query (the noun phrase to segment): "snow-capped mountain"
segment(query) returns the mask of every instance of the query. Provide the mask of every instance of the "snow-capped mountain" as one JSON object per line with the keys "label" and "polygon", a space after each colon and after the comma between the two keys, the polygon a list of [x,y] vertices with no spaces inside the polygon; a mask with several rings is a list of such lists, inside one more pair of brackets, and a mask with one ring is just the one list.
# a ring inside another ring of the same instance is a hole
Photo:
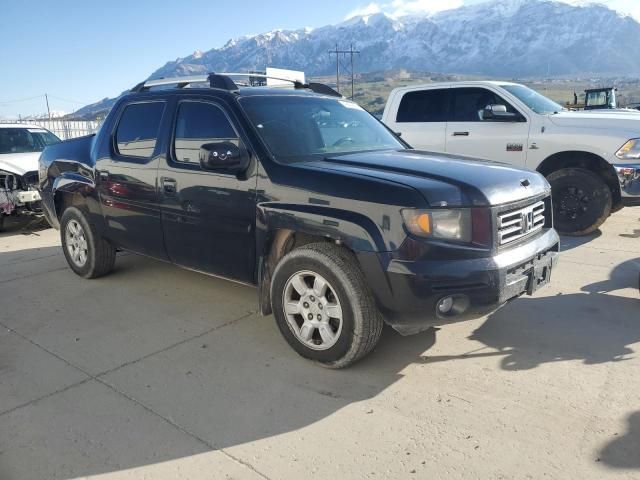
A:
{"label": "snow-capped mountain", "polygon": [[275,31],[229,41],[226,45],[168,63],[152,74],[150,78],[216,71],[238,71],[263,68],[268,64],[303,70],[312,75],[330,74],[335,69],[335,61],[327,52],[337,44],[345,48],[352,42],[362,53],[356,58],[359,71],[385,70],[404,68],[421,71],[434,71],[509,76],[585,73],[640,73],[640,61],[632,59],[640,46],[640,24],[630,17],[622,15],[602,5],[575,6],[549,0],[499,0],[441,12],[432,16],[392,18],[382,13],[352,18],[342,23],[311,30]]}
{"label": "snow-capped mountain", "polygon": [[315,29],[279,30],[230,40],[224,46],[171,61],[152,73],[149,78],[156,78],[213,72],[262,70],[267,66],[303,70],[310,76],[330,74],[335,70],[335,58],[327,53],[338,44],[342,48],[354,44],[361,53],[356,58],[356,69],[360,72],[401,69],[420,71],[460,73],[507,77],[583,74],[640,74],[637,52],[640,47],[640,23],[600,4],[572,5],[550,0],[495,0],[429,15],[393,18],[383,13],[355,17],[338,24]]}

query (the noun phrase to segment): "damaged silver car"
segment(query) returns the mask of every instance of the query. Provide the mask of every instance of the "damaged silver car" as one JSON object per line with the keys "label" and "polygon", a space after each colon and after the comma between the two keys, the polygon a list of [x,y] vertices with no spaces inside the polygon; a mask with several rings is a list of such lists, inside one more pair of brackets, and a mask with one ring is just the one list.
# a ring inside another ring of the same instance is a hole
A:
{"label": "damaged silver car", "polygon": [[59,138],[49,131],[37,125],[13,124],[0,124],[0,230],[2,230],[5,218],[10,216],[38,214],[41,210],[40,203],[40,196],[37,190],[38,176],[38,160],[41,152],[46,146],[60,142]]}

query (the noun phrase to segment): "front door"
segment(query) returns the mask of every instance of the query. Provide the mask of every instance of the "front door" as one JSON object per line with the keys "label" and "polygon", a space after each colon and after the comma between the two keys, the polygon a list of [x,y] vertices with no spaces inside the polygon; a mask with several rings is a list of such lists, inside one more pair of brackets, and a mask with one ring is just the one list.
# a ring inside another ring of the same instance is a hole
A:
{"label": "front door", "polygon": [[107,237],[117,246],[128,250],[162,259],[166,258],[164,247],[159,203],[156,182],[160,148],[158,140],[160,126],[167,104],[163,101],[153,101],[140,101],[124,105],[118,114],[115,128],[109,138],[109,145],[103,145],[104,153],[100,155],[96,163],[96,184],[104,217]]}
{"label": "front door", "polygon": [[226,105],[205,99],[184,99],[177,104],[174,116],[173,132],[166,163],[159,169],[158,178],[162,200],[162,220],[166,248],[170,259],[175,263],[185,267],[249,283],[253,282],[256,257],[255,247],[256,190],[255,160],[250,166],[248,172],[228,174],[203,170],[199,160],[200,148],[203,144],[228,141],[238,145],[241,141],[239,131]]}
{"label": "front door", "polygon": [[[449,153],[503,162],[524,167],[526,163],[530,122],[512,106],[498,95],[492,91],[482,87],[455,87],[450,89],[450,99],[449,118],[446,131],[446,152]],[[517,114],[516,118],[510,121],[483,120],[482,111],[489,105],[504,105],[508,111]]]}

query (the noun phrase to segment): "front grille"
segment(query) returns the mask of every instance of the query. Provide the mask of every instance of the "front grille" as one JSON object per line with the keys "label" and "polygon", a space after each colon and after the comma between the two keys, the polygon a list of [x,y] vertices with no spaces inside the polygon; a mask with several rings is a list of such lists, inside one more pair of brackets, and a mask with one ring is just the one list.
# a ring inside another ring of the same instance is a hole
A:
{"label": "front grille", "polygon": [[501,246],[515,241],[542,229],[545,224],[545,205],[544,201],[540,201],[531,205],[499,214],[497,219],[498,237],[498,245]]}

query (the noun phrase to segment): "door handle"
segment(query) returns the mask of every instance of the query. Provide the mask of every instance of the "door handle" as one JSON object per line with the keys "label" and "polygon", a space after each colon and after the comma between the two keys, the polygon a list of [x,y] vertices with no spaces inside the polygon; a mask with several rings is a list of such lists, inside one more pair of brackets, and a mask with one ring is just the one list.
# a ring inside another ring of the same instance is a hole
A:
{"label": "door handle", "polygon": [[465,131],[461,132],[453,132],[452,136],[456,137],[457,136],[469,136],[469,132],[468,131]]}
{"label": "door handle", "polygon": [[163,189],[165,194],[172,195],[176,194],[177,188],[177,183],[175,179],[163,177],[162,179],[162,183]]}

